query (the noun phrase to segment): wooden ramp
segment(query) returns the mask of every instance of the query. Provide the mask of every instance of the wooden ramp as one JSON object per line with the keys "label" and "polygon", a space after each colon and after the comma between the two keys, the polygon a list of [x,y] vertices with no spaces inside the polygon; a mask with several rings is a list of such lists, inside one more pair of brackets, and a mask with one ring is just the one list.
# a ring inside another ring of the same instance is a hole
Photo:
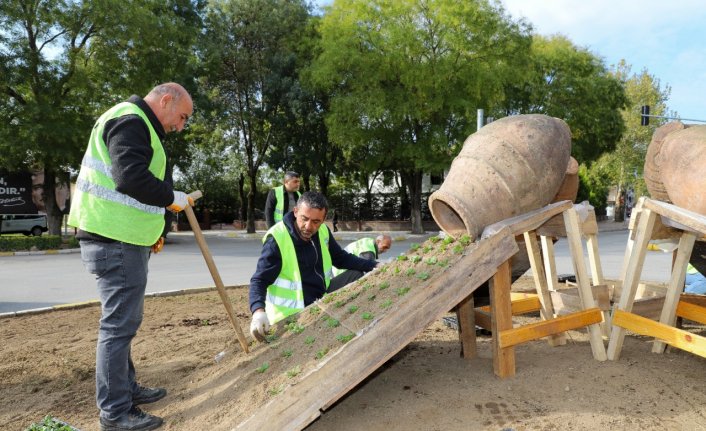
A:
{"label": "wooden ramp", "polygon": [[[497,271],[519,249],[509,229],[501,229],[492,235],[476,243],[443,243],[437,239],[433,246],[458,255],[458,259],[445,259],[432,256],[431,246],[423,246],[431,252],[424,254],[421,249],[409,253],[410,257],[391,262],[355,283],[311,305],[300,314],[312,314],[310,308],[315,307],[316,320],[307,324],[298,335],[303,337],[309,327],[322,326],[321,322],[346,327],[353,338],[319,361],[313,369],[301,370],[306,377],[287,387],[263,405],[249,418],[239,424],[233,424],[237,430],[301,430],[409,343],[423,330],[470,296],[477,287],[495,275]],[[394,303],[388,299],[370,310],[375,312],[361,314],[359,308],[375,300],[375,296],[397,291]],[[398,272],[393,280],[402,284],[392,286],[388,284],[392,270]],[[400,269],[402,262],[409,265],[409,259],[418,266]],[[357,319],[351,319],[351,314],[355,314]]]}

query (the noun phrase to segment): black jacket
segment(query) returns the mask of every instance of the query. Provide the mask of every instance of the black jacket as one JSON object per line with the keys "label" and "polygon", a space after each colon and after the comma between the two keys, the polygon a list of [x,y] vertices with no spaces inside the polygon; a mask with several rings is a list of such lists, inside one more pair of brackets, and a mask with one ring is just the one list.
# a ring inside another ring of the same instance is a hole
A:
{"label": "black jacket", "polygon": [[[149,166],[153,153],[149,130],[140,116],[131,114],[110,120],[106,124],[102,136],[108,150],[111,160],[111,172],[116,186],[116,190],[133,198],[142,203],[155,206],[167,207],[173,202],[174,198],[171,173],[171,169],[167,169],[164,181],[158,179],[149,170]],[[166,134],[161,124],[151,109],[143,99],[133,94],[127,101],[136,104],[147,116],[159,139],[163,140]],[[79,230],[76,236],[80,239],[89,239],[112,242],[113,240],[92,233]]]}
{"label": "black jacket", "polygon": [[[270,190],[267,196],[265,207],[265,212],[266,224],[268,229],[272,227],[275,223],[274,217],[274,213],[276,206],[276,194],[274,189],[270,189]],[[289,208],[289,195],[293,193],[294,201],[298,201],[299,195],[297,192],[292,193],[288,192],[284,188],[283,214],[287,214],[287,212],[293,210]]]}
{"label": "black jacket", "polygon": [[[305,305],[309,305],[323,296],[326,290],[323,274],[323,263],[318,232],[312,236],[311,241],[303,241],[296,232],[294,214],[290,212],[284,216],[283,221],[292,239],[302,280]],[[269,236],[263,246],[262,253],[258,261],[256,271],[250,281],[250,289],[249,294],[251,311],[265,307],[267,287],[275,281],[279,274],[282,266],[282,260],[279,248],[273,237]],[[377,261],[360,258],[343,250],[329,231],[329,250],[333,266],[339,268],[360,270],[366,272],[375,268]],[[321,229],[329,229],[324,224]]]}

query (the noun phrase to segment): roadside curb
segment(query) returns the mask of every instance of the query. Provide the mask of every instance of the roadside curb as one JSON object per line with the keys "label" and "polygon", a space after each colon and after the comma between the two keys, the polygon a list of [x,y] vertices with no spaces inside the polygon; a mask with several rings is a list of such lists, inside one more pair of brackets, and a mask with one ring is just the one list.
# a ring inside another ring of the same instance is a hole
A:
{"label": "roadside curb", "polygon": [[13,256],[24,256],[47,255],[69,254],[76,253],[80,253],[80,248],[75,248],[71,249],[53,249],[47,250],[27,251],[5,252],[0,252],[0,257]]}
{"label": "roadside curb", "polygon": [[[61,311],[81,309],[96,306],[100,306],[100,300],[89,300],[80,302],[63,304],[47,307],[43,307],[32,309],[13,312],[0,313],[0,319],[6,318],[19,317],[42,314],[57,311]],[[200,287],[158,292],[145,293],[145,298],[177,296],[189,294],[203,293],[216,290],[216,286]],[[247,285],[229,285],[224,288],[228,290],[247,287]]]}

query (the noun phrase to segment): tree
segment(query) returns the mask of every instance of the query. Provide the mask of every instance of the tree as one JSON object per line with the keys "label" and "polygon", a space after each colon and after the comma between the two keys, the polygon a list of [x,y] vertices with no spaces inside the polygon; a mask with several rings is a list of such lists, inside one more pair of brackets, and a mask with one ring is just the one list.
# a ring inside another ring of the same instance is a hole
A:
{"label": "tree", "polygon": [[484,0],[467,1],[443,0],[338,0],[328,9],[321,22],[321,53],[312,66],[312,78],[331,95],[331,108],[326,121],[332,141],[342,149],[347,159],[356,161],[357,170],[366,177],[379,170],[399,172],[410,193],[412,232],[423,233],[421,219],[421,182],[423,173],[444,171],[457,153],[464,139],[474,127],[473,118],[478,107],[493,105],[503,99],[503,89],[511,79],[517,79],[530,42],[527,25],[510,21],[496,5]]}
{"label": "tree", "polygon": [[574,46],[566,37],[559,35],[548,37],[535,35],[533,39],[531,50],[531,60],[520,80],[512,83],[506,89],[507,100],[499,106],[499,110],[491,110],[496,116],[537,113],[564,119],[570,127],[572,138],[572,155],[581,163],[588,163],[596,159],[602,154],[612,151],[622,134],[624,127],[621,111],[625,106],[626,100],[625,93],[620,80],[609,73],[602,60],[586,50]]}
{"label": "tree", "polygon": [[245,156],[245,173],[250,187],[247,198],[247,232],[255,232],[254,215],[254,199],[256,195],[258,172],[275,140],[284,139],[289,90],[297,82],[296,65],[296,46],[305,28],[309,14],[308,6],[302,1],[276,0],[220,0],[209,5],[206,18],[207,28],[205,34],[203,51],[205,68],[202,84],[217,107],[218,117],[215,121],[228,138],[236,142],[231,148]]}
{"label": "tree", "polygon": [[50,234],[59,234],[62,215],[54,199],[55,182],[68,180],[68,172],[77,170],[95,117],[109,105],[133,93],[145,94],[156,82],[176,79],[188,72],[184,66],[191,51],[191,41],[198,28],[197,4],[184,0],[150,0],[132,1],[127,7],[123,1],[111,0],[93,2],[49,0],[43,1],[7,0],[0,3],[0,84],[0,166],[13,170],[39,166],[44,170],[44,191]]}

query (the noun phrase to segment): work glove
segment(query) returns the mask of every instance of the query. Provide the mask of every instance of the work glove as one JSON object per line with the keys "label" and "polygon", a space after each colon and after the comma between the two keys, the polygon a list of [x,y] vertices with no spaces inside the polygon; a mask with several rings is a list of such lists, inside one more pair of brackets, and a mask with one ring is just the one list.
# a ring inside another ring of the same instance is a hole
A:
{"label": "work glove", "polygon": [[160,237],[157,242],[153,245],[152,244],[151,249],[152,253],[157,254],[162,251],[164,245],[164,241],[165,241],[164,237]]}
{"label": "work glove", "polygon": [[183,210],[187,205],[192,206],[195,204],[192,198],[184,192],[178,191],[174,191],[174,202],[167,207],[170,211],[177,213]]}
{"label": "work glove", "polygon": [[257,340],[262,342],[266,340],[266,336],[269,332],[270,326],[267,316],[264,310],[260,309],[254,312],[251,323],[250,328],[251,335]]}

